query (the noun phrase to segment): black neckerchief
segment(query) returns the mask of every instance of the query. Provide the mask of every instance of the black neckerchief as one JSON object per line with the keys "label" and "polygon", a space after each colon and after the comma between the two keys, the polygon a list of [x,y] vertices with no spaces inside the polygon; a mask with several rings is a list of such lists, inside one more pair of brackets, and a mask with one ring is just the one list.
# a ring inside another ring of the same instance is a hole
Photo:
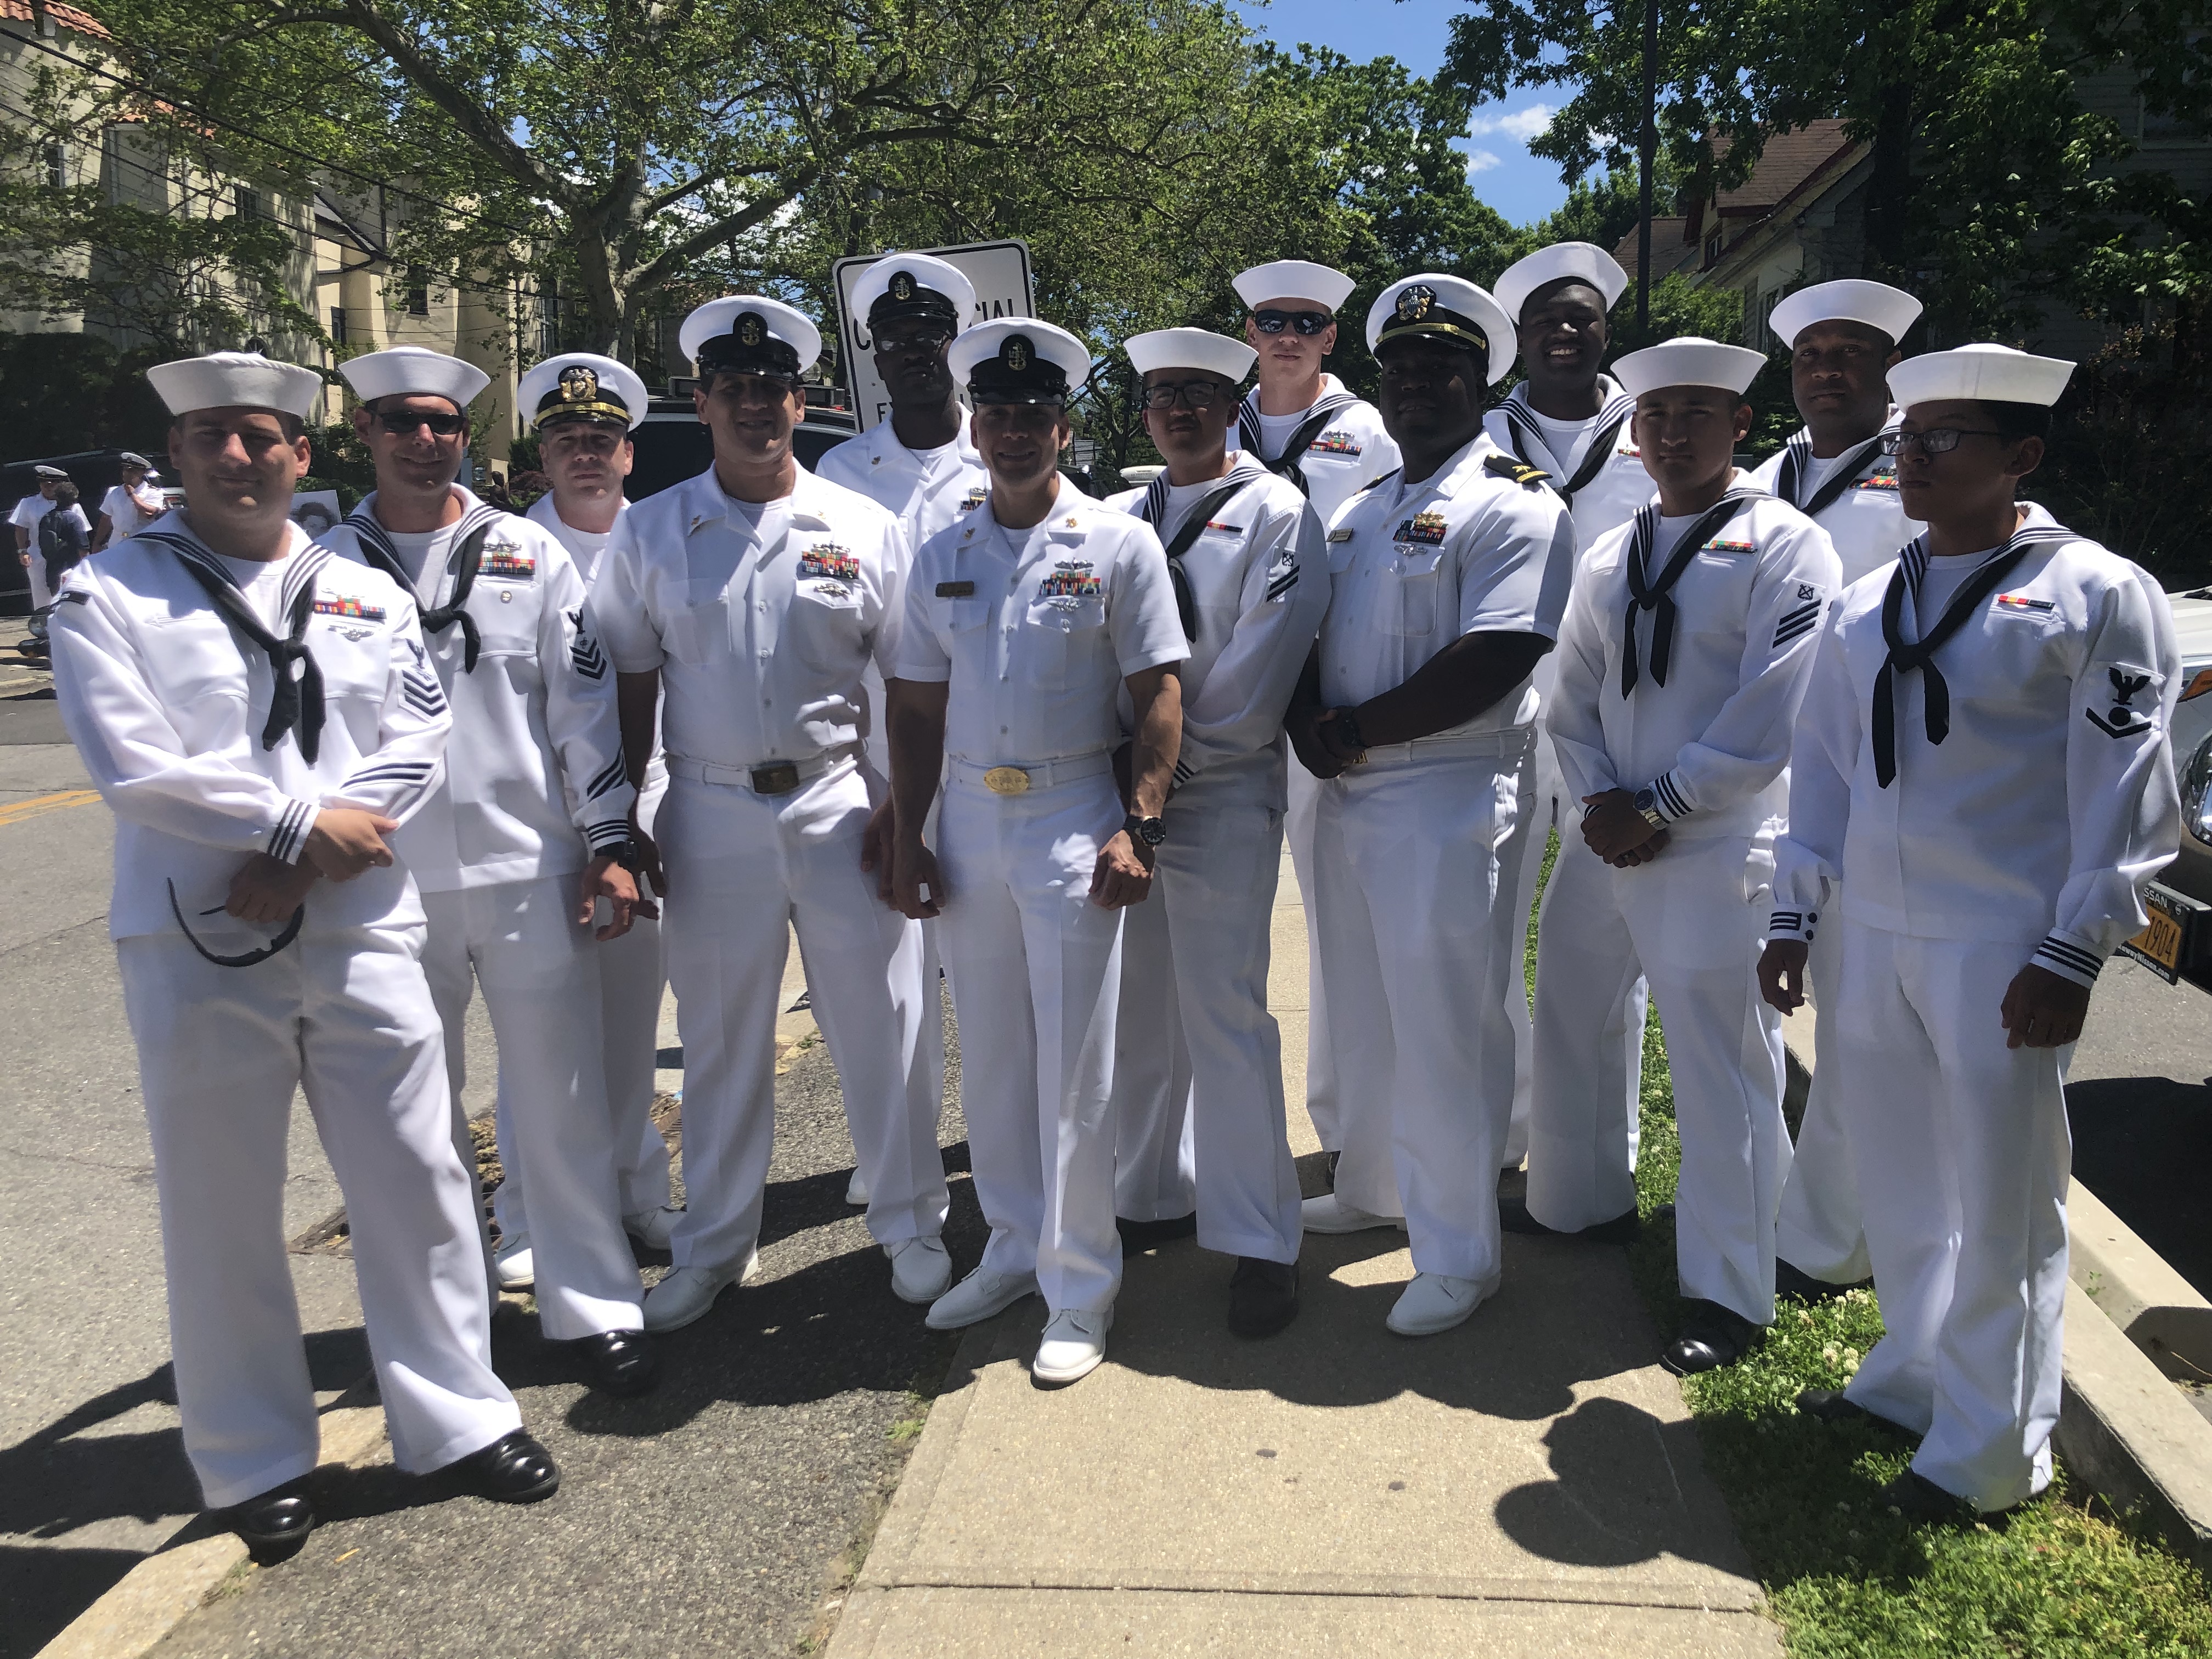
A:
{"label": "black neckerchief", "polygon": [[[1583,460],[1565,483],[1553,487],[1571,508],[1577,493],[1592,482],[1610,459],[1619,433],[1634,415],[1634,398],[1622,392],[1606,402],[1597,418],[1602,428],[1594,434],[1585,449]],[[1526,402],[1525,382],[1516,387],[1501,407],[1516,454],[1526,465],[1538,465],[1528,452],[1530,445],[1540,443],[1556,466],[1559,458],[1552,455],[1540,429],[1533,430],[1521,419],[1520,410],[1526,409],[1533,419],[1533,405]]]}
{"label": "black neckerchief", "polygon": [[2074,540],[2073,533],[2057,526],[2027,526],[2019,529],[1997,553],[1978,567],[1955,593],[1942,616],[1918,641],[1907,643],[1902,634],[1902,610],[1908,591],[1915,596],[1930,557],[1924,535],[1904,548],[1884,597],[1881,626],[1888,653],[1875,682],[1871,713],[1877,787],[1887,789],[1896,777],[1894,683],[1896,676],[1917,671],[1923,674],[1924,726],[1930,744],[1940,745],[1948,738],[1949,703],[1947,682],[1933,661],[1934,653],[1957,632],[2036,546]]}
{"label": "black neckerchief", "polygon": [[1304,495],[1311,494],[1299,459],[1334,415],[1359,401],[1347,392],[1326,392],[1310,410],[1306,417],[1294,431],[1276,461],[1265,461],[1259,389],[1255,386],[1243,402],[1238,418],[1240,450],[1268,471],[1293,483]]}
{"label": "black neckerchief", "polygon": [[138,538],[170,547],[232,629],[264,653],[272,672],[271,708],[261,738],[264,750],[273,750],[288,732],[293,734],[303,759],[312,765],[316,762],[325,714],[322,672],[303,640],[313,611],[317,576],[332,555],[314,544],[289,556],[280,592],[289,633],[282,637],[270,632],[256,615],[225,564],[195,538],[171,532],[141,532]]}
{"label": "black neckerchief", "polygon": [[[419,621],[426,635],[435,635],[458,623],[464,640],[463,673],[472,672],[479,657],[480,638],[477,624],[465,608],[478,572],[483,545],[498,515],[497,508],[480,507],[481,520],[464,532],[450,556],[447,568],[454,574],[453,586],[447,605],[420,611]],[[415,593],[415,581],[408,576],[387,532],[373,514],[373,496],[365,499],[343,522],[355,532],[370,564],[392,578],[406,593]]]}
{"label": "black neckerchief", "polygon": [[1881,449],[1887,428],[1844,453],[1824,483],[1808,499],[1801,501],[1798,491],[1802,479],[1809,473],[1814,461],[1809,433],[1802,430],[1786,443],[1776,480],[1775,495],[1808,517],[1815,517],[1836,501],[1857,480],[1863,469]]}
{"label": "black neckerchief", "polygon": [[1635,631],[1638,610],[1655,611],[1651,651],[1651,676],[1657,686],[1665,686],[1677,611],[1670,592],[1703,544],[1753,502],[1772,498],[1765,491],[1749,485],[1737,485],[1692,523],[1675,543],[1667,563],[1654,581],[1646,572],[1655,544],[1661,512],[1656,501],[1638,512],[1624,557],[1630,596],[1625,615],[1620,690],[1624,700],[1632,693],[1640,676]]}
{"label": "black neckerchief", "polygon": [[[1194,595],[1181,561],[1215,514],[1243,489],[1266,474],[1261,466],[1249,465],[1246,454],[1242,456],[1218,489],[1200,499],[1192,509],[1165,550],[1181,622],[1188,641],[1195,645],[1198,636],[1198,623]],[[1158,532],[1167,512],[1170,486],[1164,469],[1149,483],[1137,514]]]}

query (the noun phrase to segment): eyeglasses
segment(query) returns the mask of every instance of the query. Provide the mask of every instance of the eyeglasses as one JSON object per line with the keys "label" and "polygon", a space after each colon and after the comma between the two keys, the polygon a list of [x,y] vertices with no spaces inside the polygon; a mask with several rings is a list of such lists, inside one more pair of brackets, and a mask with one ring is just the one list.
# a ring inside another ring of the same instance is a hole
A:
{"label": "eyeglasses", "polygon": [[943,329],[927,328],[896,335],[878,333],[874,339],[873,349],[878,352],[898,353],[911,351],[935,352],[943,349],[952,337]]}
{"label": "eyeglasses", "polygon": [[1281,333],[1287,326],[1301,336],[1316,336],[1333,325],[1335,319],[1328,313],[1320,311],[1286,312],[1279,309],[1269,308],[1253,313],[1254,321],[1261,332],[1270,335]]}
{"label": "eyeglasses", "polygon": [[2002,440],[2007,434],[1992,429],[1936,428],[1916,433],[1893,432],[1883,434],[1881,442],[1881,453],[1890,456],[1899,455],[1907,446],[1916,446],[1929,457],[1954,450],[1963,436],[1984,435]]}
{"label": "eyeglasses", "polygon": [[426,424],[433,434],[440,437],[454,435],[465,430],[466,426],[465,416],[458,411],[378,410],[375,417],[384,431],[392,435],[410,436]]}
{"label": "eyeglasses", "polygon": [[1139,394],[1144,409],[1160,412],[1172,408],[1179,399],[1193,410],[1207,410],[1234,396],[1234,389],[1212,380],[1200,380],[1179,383],[1161,383],[1145,387]]}

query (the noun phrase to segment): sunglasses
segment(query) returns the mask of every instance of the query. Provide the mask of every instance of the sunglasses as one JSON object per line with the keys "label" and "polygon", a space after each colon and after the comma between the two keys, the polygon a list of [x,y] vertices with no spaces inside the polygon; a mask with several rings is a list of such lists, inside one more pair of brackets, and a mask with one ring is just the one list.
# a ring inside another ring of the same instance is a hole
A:
{"label": "sunglasses", "polygon": [[879,334],[875,337],[873,348],[876,351],[893,354],[911,351],[934,352],[943,349],[950,341],[951,335],[943,329],[930,328],[915,330],[900,334]]}
{"label": "sunglasses", "polygon": [[425,425],[437,436],[451,436],[465,431],[466,425],[465,416],[458,411],[380,410],[376,412],[375,418],[384,431],[392,435],[409,436]]}
{"label": "sunglasses", "polygon": [[1881,450],[1886,455],[1895,456],[1909,447],[1917,447],[1929,457],[1954,450],[1964,436],[1982,435],[2002,439],[2006,435],[1993,429],[1936,428],[1917,433],[1887,433],[1881,437]]}
{"label": "sunglasses", "polygon": [[1335,319],[1328,313],[1320,311],[1287,312],[1269,307],[1253,313],[1257,328],[1264,334],[1279,334],[1288,326],[1300,336],[1315,337],[1333,325]]}
{"label": "sunglasses", "polygon": [[1174,407],[1178,398],[1194,410],[1206,410],[1234,397],[1234,388],[1212,380],[1200,380],[1180,383],[1159,383],[1143,388],[1139,395],[1144,409],[1162,412]]}

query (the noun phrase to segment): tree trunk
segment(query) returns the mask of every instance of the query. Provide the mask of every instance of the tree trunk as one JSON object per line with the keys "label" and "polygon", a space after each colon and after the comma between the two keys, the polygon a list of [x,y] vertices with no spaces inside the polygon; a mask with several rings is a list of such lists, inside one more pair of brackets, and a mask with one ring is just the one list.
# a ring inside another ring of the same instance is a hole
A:
{"label": "tree trunk", "polygon": [[1912,0],[1888,0],[1874,12],[1880,82],[1877,87],[1872,154],[1873,171],[1866,212],[1867,275],[1911,288],[1911,222],[1914,188],[1911,159],[1915,94]]}

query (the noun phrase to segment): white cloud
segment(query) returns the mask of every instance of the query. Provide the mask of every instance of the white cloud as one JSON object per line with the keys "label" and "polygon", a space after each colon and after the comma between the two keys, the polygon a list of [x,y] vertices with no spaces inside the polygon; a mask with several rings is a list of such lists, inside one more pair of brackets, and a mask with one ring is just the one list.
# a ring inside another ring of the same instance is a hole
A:
{"label": "white cloud", "polygon": [[1489,150],[1477,149],[1468,153],[1466,172],[1468,177],[1503,166],[1502,158]]}
{"label": "white cloud", "polygon": [[1539,102],[1521,110],[1494,115],[1476,116],[1470,125],[1470,136],[1480,137],[1497,135],[1507,137],[1524,143],[1540,135],[1547,128],[1557,112],[1555,108]]}

